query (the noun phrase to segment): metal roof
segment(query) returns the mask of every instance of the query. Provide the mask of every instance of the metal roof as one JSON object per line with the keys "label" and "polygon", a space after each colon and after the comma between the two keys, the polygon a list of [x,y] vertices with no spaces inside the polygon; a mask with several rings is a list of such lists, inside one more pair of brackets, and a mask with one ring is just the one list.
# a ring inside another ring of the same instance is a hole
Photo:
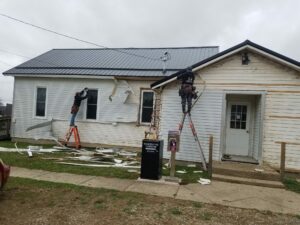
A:
{"label": "metal roof", "polygon": [[[141,76],[158,77],[167,76],[196,63],[212,56],[218,53],[218,47],[214,46],[208,47],[193,47],[171,48],[116,48],[94,49],[54,49],[47,52],[7,71],[2,74],[6,75],[88,75],[111,76]],[[166,63],[166,73],[162,74],[163,65],[163,61],[159,59],[164,55],[165,51],[169,53],[171,57]]]}

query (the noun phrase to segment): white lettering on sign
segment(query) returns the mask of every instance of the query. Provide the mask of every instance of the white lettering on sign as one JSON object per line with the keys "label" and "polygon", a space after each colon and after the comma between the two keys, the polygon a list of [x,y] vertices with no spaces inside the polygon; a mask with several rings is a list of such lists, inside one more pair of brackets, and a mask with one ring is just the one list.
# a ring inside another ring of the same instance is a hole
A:
{"label": "white lettering on sign", "polygon": [[157,152],[158,150],[158,143],[144,142],[145,150],[148,152]]}

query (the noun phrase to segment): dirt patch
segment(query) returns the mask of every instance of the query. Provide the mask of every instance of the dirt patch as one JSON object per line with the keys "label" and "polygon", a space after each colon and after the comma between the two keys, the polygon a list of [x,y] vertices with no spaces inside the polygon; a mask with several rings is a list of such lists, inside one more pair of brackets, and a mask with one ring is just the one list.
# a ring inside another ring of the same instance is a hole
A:
{"label": "dirt patch", "polygon": [[121,224],[181,224],[286,224],[300,224],[299,216],[276,214],[268,211],[262,212],[255,210],[251,210],[227,207],[223,206],[171,199],[126,192],[120,192],[108,190],[88,188],[62,184],[57,184],[46,182],[35,181],[17,178],[13,178],[8,185],[4,192],[0,193],[0,217],[1,225],[27,225],[44,224],[59,225],[70,224],[74,225],[79,224],[112,224],[116,225]]}

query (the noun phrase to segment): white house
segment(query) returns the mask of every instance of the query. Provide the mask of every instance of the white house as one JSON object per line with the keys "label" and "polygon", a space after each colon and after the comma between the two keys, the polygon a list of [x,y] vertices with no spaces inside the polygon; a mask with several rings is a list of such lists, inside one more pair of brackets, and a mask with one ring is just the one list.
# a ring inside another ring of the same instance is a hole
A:
{"label": "white house", "polygon": [[[90,88],[89,95],[93,96],[88,100],[83,101],[76,121],[79,131],[82,145],[108,145],[140,147],[146,129],[151,119],[154,101],[154,94],[150,87],[150,84],[179,70],[218,53],[218,47],[187,47],[185,48],[144,48],[100,49],[54,49],[43,54],[5,72],[4,75],[14,76],[13,114],[12,112],[11,136],[15,140],[25,140],[42,139],[49,140],[53,137],[58,138],[64,138],[69,126],[70,112],[75,93],[86,87]],[[50,125],[25,132],[29,127],[51,121]]]}
{"label": "white house", "polygon": [[[203,146],[206,160],[208,156],[208,144],[209,136],[213,135],[214,143],[213,159],[218,161],[222,159],[226,159],[256,163],[268,163],[278,168],[280,161],[280,146],[277,142],[287,142],[286,151],[286,166],[290,169],[300,169],[300,132],[300,62],[291,59],[247,40],[244,42],[192,65],[193,71],[196,75],[195,84],[198,91],[205,90],[192,110],[192,118]],[[161,109],[159,113],[159,129],[163,139],[167,141],[168,131],[177,129],[182,116],[180,98],[177,91],[181,84],[178,78],[184,71],[180,71],[151,84],[152,88],[161,94]],[[200,161],[200,154],[187,123],[181,137],[180,151],[177,155],[177,160],[192,161]],[[164,156],[169,157],[165,144]]]}

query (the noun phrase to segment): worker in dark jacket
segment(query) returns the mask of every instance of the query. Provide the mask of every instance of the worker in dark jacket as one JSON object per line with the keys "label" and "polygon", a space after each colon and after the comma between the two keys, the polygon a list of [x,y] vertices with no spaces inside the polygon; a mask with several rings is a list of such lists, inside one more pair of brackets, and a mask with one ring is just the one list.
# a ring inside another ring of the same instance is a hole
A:
{"label": "worker in dark jacket", "polygon": [[186,103],[188,107],[187,113],[190,113],[192,105],[192,101],[193,97],[195,99],[197,98],[197,94],[195,91],[196,89],[193,85],[195,77],[192,71],[191,70],[187,70],[181,77],[182,82],[181,87],[179,91],[179,95],[181,96],[181,100],[182,108],[183,113],[186,113]]}
{"label": "worker in dark jacket", "polygon": [[88,92],[88,88],[84,88],[81,92],[76,92],[75,97],[74,95],[74,100],[73,105],[71,109],[71,114],[72,114],[70,122],[70,126],[75,126],[75,119],[77,114],[79,110],[80,105],[82,100],[86,99],[88,97],[87,92]]}

